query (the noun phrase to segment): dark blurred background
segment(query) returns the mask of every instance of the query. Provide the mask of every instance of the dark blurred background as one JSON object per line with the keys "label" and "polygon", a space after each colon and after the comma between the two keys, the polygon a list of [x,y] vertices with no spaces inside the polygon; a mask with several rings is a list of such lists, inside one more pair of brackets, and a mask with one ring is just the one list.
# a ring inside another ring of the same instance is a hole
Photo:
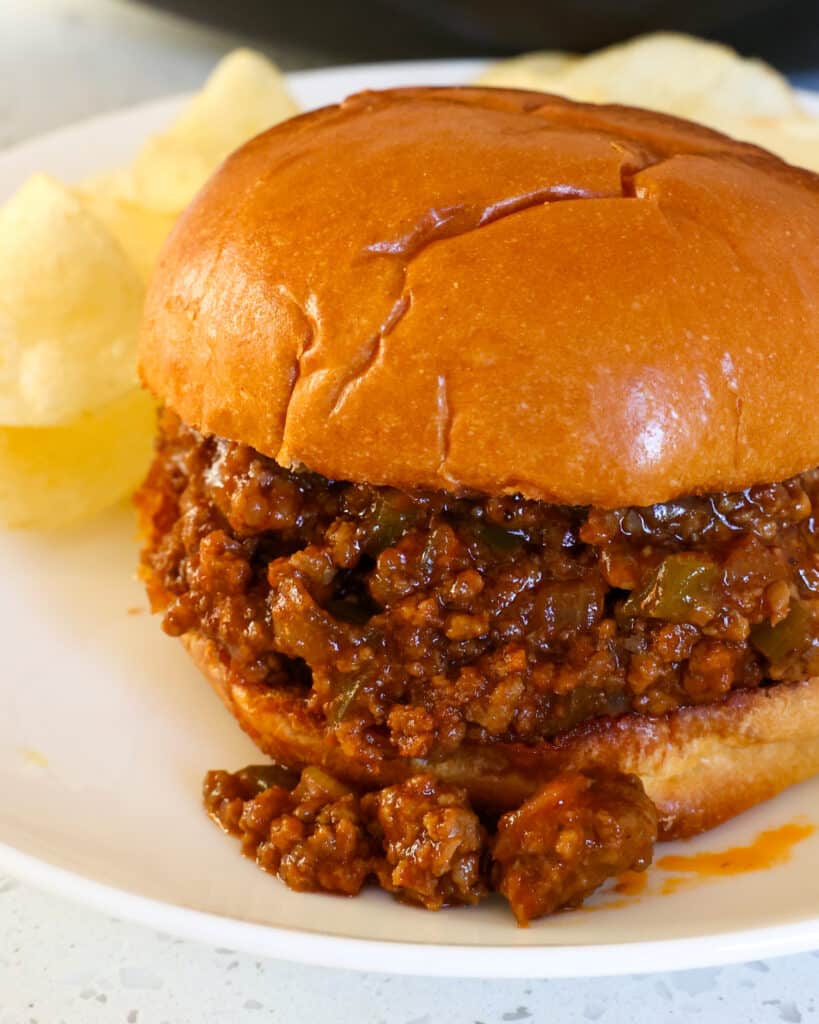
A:
{"label": "dark blurred background", "polygon": [[199,21],[256,37],[261,42],[283,42],[323,50],[329,63],[453,56],[501,55],[536,49],[591,50],[641,33],[660,29],[684,31],[728,43],[747,54],[759,55],[790,73],[819,66],[819,0],[606,0],[382,0],[289,0],[285,4],[261,0],[233,0],[204,3],[200,0],[144,0],[153,5]]}

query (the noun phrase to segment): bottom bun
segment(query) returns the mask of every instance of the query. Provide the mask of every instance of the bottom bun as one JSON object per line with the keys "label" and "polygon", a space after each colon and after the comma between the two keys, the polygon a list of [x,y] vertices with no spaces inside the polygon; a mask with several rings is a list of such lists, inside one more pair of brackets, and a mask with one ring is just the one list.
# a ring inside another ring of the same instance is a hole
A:
{"label": "bottom bun", "polygon": [[597,719],[535,746],[516,743],[465,744],[452,755],[438,761],[389,757],[362,763],[344,753],[320,717],[308,712],[305,700],[288,688],[244,683],[233,676],[214,643],[192,632],[182,639],[189,653],[246,732],[267,755],[291,767],[317,765],[349,783],[372,787],[391,784],[419,771],[430,771],[447,781],[466,787],[475,805],[500,812],[517,806],[545,780],[561,769],[618,771],[638,775],[659,814],[660,839],[682,838],[707,830],[819,771],[819,678],[733,693],[721,702],[679,709],[657,718],[628,713],[615,719]]}

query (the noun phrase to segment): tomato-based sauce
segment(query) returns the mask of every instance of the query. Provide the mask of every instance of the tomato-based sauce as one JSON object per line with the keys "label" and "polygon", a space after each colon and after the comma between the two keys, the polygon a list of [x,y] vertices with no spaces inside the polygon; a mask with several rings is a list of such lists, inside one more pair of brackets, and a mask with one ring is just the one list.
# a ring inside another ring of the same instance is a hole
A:
{"label": "tomato-based sauce", "polygon": [[493,888],[506,897],[521,927],[547,913],[578,905],[607,878],[626,872],[635,874],[649,863],[657,833],[657,813],[634,776],[585,776],[575,772],[559,773],[513,812],[482,822],[462,788],[444,783],[429,774],[416,775],[400,784],[362,794],[315,767],[304,768],[300,778],[278,765],[250,766],[237,773],[209,771],[202,786],[205,807],[214,822],[240,839],[243,853],[296,890],[354,895],[368,882],[375,882],[401,900],[433,910],[452,905],[478,903]]}
{"label": "tomato-based sauce", "polygon": [[689,855],[671,854],[661,857],[656,863],[656,867],[665,872],[673,872],[674,876],[663,879],[661,890],[662,894],[670,894],[707,880],[765,870],[789,862],[795,846],[815,833],[816,826],[808,823],[792,822],[759,834],[750,845],[738,846],[715,852],[705,851]]}
{"label": "tomato-based sauce", "polygon": [[727,877],[771,869],[789,861],[796,846],[816,832],[816,826],[810,823],[792,822],[761,833],[749,845],[733,847],[718,851],[705,851],[693,854],[668,854],[657,859],[649,871],[625,871],[599,892],[599,899],[581,908],[587,912],[607,911],[627,907],[640,902],[643,897],[666,896]]}
{"label": "tomato-based sauce", "polygon": [[[591,720],[629,713],[657,716],[691,705],[720,702],[732,691],[819,676],[819,470],[738,492],[690,496],[644,508],[567,507],[510,495],[413,491],[326,478],[303,469],[289,470],[244,444],[204,435],[166,411],[162,415],[156,459],[137,499],[145,540],[142,567],[152,605],[170,635],[194,634],[213,644],[227,669],[246,683],[287,690],[345,757],[365,766],[392,758],[444,760],[464,745],[537,744]],[[557,773],[520,807],[498,820],[481,821],[463,793],[422,776],[368,795],[310,771],[295,788],[214,773],[205,788],[211,816],[237,835],[261,866],[298,888],[352,893],[373,878],[403,898],[430,907],[478,901],[491,886],[507,896],[520,923],[582,901],[592,890],[628,869],[646,867],[657,832],[656,814],[638,779],[613,773]],[[662,859],[661,868],[683,874],[662,883],[669,892],[691,880],[765,867],[806,834],[794,825],[748,850]],[[628,876],[614,885],[616,899],[634,899],[644,884]]]}
{"label": "tomato-based sauce", "polygon": [[737,493],[689,497],[645,508],[572,508],[510,496],[401,491],[286,470],[249,447],[199,433],[165,412],[156,460],[138,498],[147,544],[142,560],[152,602],[172,636],[194,631],[213,642],[243,680],[292,688],[304,697],[310,714],[322,717],[347,756],[366,762],[379,755],[430,758],[450,755],[464,743],[538,742],[591,719],[632,711],[656,716],[683,706],[719,701],[732,690],[819,676],[819,524],[812,511],[819,498],[819,471]]}
{"label": "tomato-based sauce", "polygon": [[626,897],[636,897],[642,895],[646,890],[649,880],[649,872],[626,871],[617,878],[612,890],[616,894]]}

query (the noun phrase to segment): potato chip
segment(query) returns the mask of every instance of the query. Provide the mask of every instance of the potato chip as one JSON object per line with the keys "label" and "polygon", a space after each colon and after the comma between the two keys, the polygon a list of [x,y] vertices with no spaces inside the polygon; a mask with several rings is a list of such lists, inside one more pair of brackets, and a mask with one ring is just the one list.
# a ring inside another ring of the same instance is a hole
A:
{"label": "potato chip", "polygon": [[674,33],[656,33],[616,45],[581,58],[559,53],[535,53],[492,64],[477,80],[483,84],[549,91],[580,101],[636,105],[692,119],[741,140],[761,145],[792,163],[819,171],[819,120],[802,111],[797,96],[784,77],[760,60],[742,58],[725,46]]}
{"label": "potato chip", "polygon": [[102,222],[118,242],[144,282],[148,280],[163,242],[177,218],[177,214],[149,208],[105,190],[97,190],[86,185],[76,191],[86,209]]}
{"label": "potato chip", "polygon": [[144,289],[141,281],[116,239],[91,215],[68,189],[44,175],[33,176],[0,210],[0,424],[8,426],[42,426],[59,424],[123,395],[136,383],[135,350]]}
{"label": "potato chip", "polygon": [[133,174],[130,166],[115,167],[107,171],[96,173],[84,179],[79,187],[81,191],[108,199],[119,199],[135,202],[134,195]]}
{"label": "potato chip", "polygon": [[740,116],[785,116],[798,110],[792,89],[782,75],[761,61],[741,58],[731,49],[722,45],[674,33],[656,33],[604,49],[572,64],[558,74],[560,92],[572,98],[597,102],[612,102],[646,107],[698,120],[703,112]]}
{"label": "potato chip", "polygon": [[795,94],[784,77],[762,61],[743,58],[723,45],[676,33],[654,33],[597,51],[583,58],[537,68],[536,55],[504,62],[489,69],[492,85],[511,85],[550,91],[580,101],[634,105],[669,113],[707,123],[726,116],[775,117],[794,115],[799,109]]}
{"label": "potato chip", "polygon": [[150,461],[156,425],[155,404],[148,392],[135,388],[97,411],[84,414],[71,422],[55,427],[0,427],[0,524],[14,528],[55,528],[90,517],[131,493],[143,477]]}
{"label": "potato chip", "polygon": [[578,59],[575,55],[561,51],[539,51],[493,63],[476,79],[476,84],[498,87],[549,91],[548,80],[558,72],[565,71],[568,66]]}
{"label": "potato chip", "polygon": [[196,95],[167,132],[150,139],[137,157],[133,167],[133,198],[144,205],[169,212],[178,212],[188,203],[222,161],[237,147],[258,133],[298,112],[298,107],[286,88],[284,79],[277,67],[261,55],[249,50],[241,49],[230,54],[218,64],[200,93]]}
{"label": "potato chip", "polygon": [[711,126],[740,140],[751,142],[771,151],[790,163],[819,172],[819,119],[806,114],[783,118],[727,118],[714,116],[710,120]]}

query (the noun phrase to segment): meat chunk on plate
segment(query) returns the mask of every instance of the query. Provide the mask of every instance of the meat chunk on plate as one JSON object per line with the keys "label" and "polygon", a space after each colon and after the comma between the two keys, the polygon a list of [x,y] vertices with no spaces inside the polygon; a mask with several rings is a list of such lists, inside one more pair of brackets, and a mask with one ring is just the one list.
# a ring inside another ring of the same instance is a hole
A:
{"label": "meat chunk on plate", "polygon": [[369,834],[362,819],[358,795],[320,769],[308,766],[302,773],[298,784],[291,790],[280,784],[259,785],[254,793],[241,777],[246,773],[209,772],[204,783],[205,805],[212,818],[226,830],[241,837],[243,852],[254,859],[262,869],[281,878],[290,888],[300,891],[321,891],[350,895],[357,894],[369,876],[376,874],[381,862],[379,848]]}
{"label": "meat chunk on plate", "polygon": [[591,776],[575,772],[563,772],[547,783],[517,809],[501,816],[492,845],[492,885],[506,897],[520,926],[562,908],[577,906],[608,878],[627,870],[642,870],[650,863],[657,834],[657,813],[637,777],[622,775]]}
{"label": "meat chunk on plate", "polygon": [[362,806],[371,823],[371,830],[382,842],[386,860],[379,873],[380,884],[403,900],[434,909],[455,904],[476,904],[487,892],[484,871],[487,836],[463,789],[443,782],[428,774],[423,774],[363,797]]}

